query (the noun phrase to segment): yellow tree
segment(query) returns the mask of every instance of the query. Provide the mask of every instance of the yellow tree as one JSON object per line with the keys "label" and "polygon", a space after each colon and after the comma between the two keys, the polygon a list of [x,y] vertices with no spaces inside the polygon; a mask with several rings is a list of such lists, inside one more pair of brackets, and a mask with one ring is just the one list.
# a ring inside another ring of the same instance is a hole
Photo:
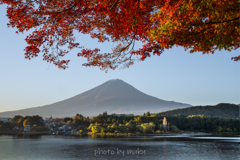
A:
{"label": "yellow tree", "polygon": [[25,127],[25,126],[30,124],[28,119],[25,119],[23,122],[23,127]]}
{"label": "yellow tree", "polygon": [[[214,51],[224,49],[230,51],[239,48],[240,44],[239,27],[240,12],[239,11],[239,0],[231,0],[233,1],[225,0],[182,0],[180,1],[170,1],[158,8],[159,10],[154,13],[151,18],[153,25],[149,33],[150,41],[152,41],[164,48],[170,48],[175,45],[179,46],[183,46],[186,50],[189,49],[191,53],[198,51],[204,53],[214,53]],[[236,60],[235,61],[239,60],[239,56],[232,59]]]}

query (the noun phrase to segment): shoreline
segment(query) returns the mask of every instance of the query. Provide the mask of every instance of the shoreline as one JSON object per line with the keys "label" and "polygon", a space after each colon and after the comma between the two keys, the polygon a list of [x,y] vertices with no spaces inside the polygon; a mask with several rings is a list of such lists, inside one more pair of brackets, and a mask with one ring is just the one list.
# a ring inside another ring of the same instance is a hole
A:
{"label": "shoreline", "polygon": [[51,135],[51,133],[47,131],[46,133],[46,131],[42,132],[15,132],[8,131],[4,132],[0,132],[0,135]]}
{"label": "shoreline", "polygon": [[208,132],[210,133],[202,132],[181,132],[175,133],[177,132],[159,133],[138,133],[140,132],[134,133],[91,133],[93,132],[85,133],[75,132],[71,132],[67,135],[66,135],[61,132],[51,132],[47,131],[43,132],[12,132],[9,131],[5,132],[0,132],[0,135],[56,135],[73,136],[90,136],[94,135],[99,136],[155,136],[164,135],[181,134],[186,134],[203,135],[220,134],[239,134],[240,132]]}

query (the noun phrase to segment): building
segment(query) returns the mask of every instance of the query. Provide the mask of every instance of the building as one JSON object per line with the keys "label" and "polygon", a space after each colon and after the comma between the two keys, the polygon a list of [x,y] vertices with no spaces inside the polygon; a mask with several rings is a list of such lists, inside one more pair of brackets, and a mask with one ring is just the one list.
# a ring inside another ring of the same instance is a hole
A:
{"label": "building", "polygon": [[1,118],[0,116],[0,121],[7,122],[8,122],[13,119],[11,118]]}
{"label": "building", "polygon": [[30,131],[31,125],[25,125],[24,130],[25,131]]}
{"label": "building", "polygon": [[72,129],[72,127],[70,126],[64,125],[60,127],[58,127],[58,130],[61,130],[66,131]]}

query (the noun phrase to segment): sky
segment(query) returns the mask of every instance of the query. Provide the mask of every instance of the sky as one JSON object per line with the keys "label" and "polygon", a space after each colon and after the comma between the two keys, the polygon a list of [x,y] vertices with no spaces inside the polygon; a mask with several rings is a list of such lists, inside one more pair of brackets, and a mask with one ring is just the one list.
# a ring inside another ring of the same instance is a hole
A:
{"label": "sky", "polygon": [[[159,56],[152,56],[141,62],[137,62],[129,68],[123,69],[110,70],[106,73],[96,67],[85,67],[81,65],[86,62],[86,59],[77,56],[78,50],[73,50],[67,55],[66,59],[70,59],[69,68],[65,70],[60,70],[52,64],[43,61],[41,56],[28,60],[24,58],[24,49],[26,46],[25,38],[30,33],[16,34],[17,28],[7,28],[8,20],[6,16],[6,5],[0,5],[0,18],[1,22],[0,29],[1,33],[0,38],[0,74],[0,112],[16,110],[47,105],[66,99],[91,89],[109,80],[118,78],[133,86],[140,91],[152,96],[165,100],[187,103],[194,106],[199,105],[215,105],[219,103],[229,103],[240,104],[240,62],[235,62],[230,59],[240,54],[239,50],[230,52],[222,50],[209,55],[204,55],[200,52],[192,54],[180,47],[174,47],[173,49],[167,50]],[[79,43],[87,48],[100,48],[102,52],[110,52],[114,45],[113,43],[98,43],[97,40],[91,39],[89,35],[83,35],[76,32],[76,38]],[[141,47],[140,43],[135,47]]]}

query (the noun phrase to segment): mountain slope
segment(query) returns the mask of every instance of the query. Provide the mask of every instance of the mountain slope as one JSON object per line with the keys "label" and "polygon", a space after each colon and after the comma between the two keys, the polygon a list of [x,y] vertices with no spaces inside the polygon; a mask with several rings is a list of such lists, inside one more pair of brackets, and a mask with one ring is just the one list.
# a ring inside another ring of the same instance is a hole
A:
{"label": "mountain slope", "polygon": [[12,117],[17,114],[22,115],[39,115],[45,117],[49,117],[51,114],[54,117],[59,117],[72,116],[79,113],[85,116],[91,116],[96,115],[105,111],[109,113],[115,113],[119,114],[123,113],[130,114],[142,114],[147,111],[154,112],[154,113],[178,108],[182,108],[190,106],[189,104],[179,103],[171,101],[167,101],[156,98],[148,95],[139,91],[132,86],[119,79],[110,80],[90,90],[65,100],[48,105],[16,111],[4,112],[0,113],[0,117]]}
{"label": "mountain slope", "polygon": [[214,106],[196,106],[180,109],[176,109],[171,111],[161,112],[162,113],[166,115],[174,115],[179,114],[188,116],[189,115],[199,115],[212,116],[222,118],[240,118],[240,114],[239,113],[240,109],[240,105],[231,104],[227,103],[221,103]]}

